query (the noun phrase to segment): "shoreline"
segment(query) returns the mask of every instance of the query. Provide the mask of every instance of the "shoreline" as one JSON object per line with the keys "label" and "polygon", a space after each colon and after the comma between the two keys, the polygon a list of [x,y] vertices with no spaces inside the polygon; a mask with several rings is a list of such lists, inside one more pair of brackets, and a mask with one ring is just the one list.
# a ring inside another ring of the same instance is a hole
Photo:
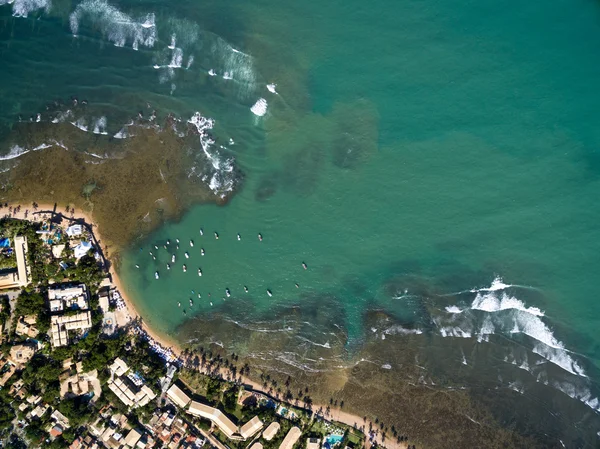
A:
{"label": "shoreline", "polygon": [[[139,322],[139,327],[151,339],[163,348],[171,351],[178,361],[184,361],[182,345],[171,338],[160,333],[148,326],[127,294],[122,281],[114,268],[114,264],[110,262],[108,272],[112,284],[124,303],[123,316],[117,318],[117,326],[122,327],[135,321]],[[351,427],[362,428],[366,438],[365,442],[367,449],[371,447],[370,437],[380,446],[390,449],[404,449],[408,447],[407,443],[394,441],[391,437],[384,440],[375,423],[368,419],[366,421],[361,417],[336,407],[316,403],[312,405],[314,410],[331,408],[329,414],[323,418],[340,422]],[[37,203],[37,209],[29,208],[23,209],[23,205],[16,204],[22,208],[17,212],[13,211],[9,214],[4,214],[5,217],[23,220],[36,221],[42,221],[46,214],[57,213],[62,213],[58,208],[58,203],[53,204],[45,203]],[[82,221],[90,227],[99,246],[103,243],[103,237],[97,224],[92,218],[91,213],[75,209],[73,213],[64,211],[64,217],[69,220],[76,221]],[[249,386],[255,391],[271,396],[269,392],[264,390],[260,384],[244,375],[238,375],[243,384]],[[225,379],[229,379],[223,369],[218,369],[218,374]],[[210,375],[207,370],[198,368],[198,372]],[[367,430],[371,425],[374,431],[370,436]],[[105,255],[106,260],[110,261],[110,257]]]}

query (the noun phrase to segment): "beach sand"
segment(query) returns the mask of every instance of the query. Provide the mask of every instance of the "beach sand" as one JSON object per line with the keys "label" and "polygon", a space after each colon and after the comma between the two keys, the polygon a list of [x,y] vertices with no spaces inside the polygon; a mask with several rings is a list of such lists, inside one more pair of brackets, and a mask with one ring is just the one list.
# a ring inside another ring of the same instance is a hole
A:
{"label": "beach sand", "polygon": [[[117,324],[120,328],[126,326],[133,320],[138,320],[143,331],[157,343],[166,349],[170,349],[176,357],[180,358],[183,351],[182,347],[174,340],[157,332],[146,325],[131,299],[127,295],[122,281],[111,263],[109,271],[113,285],[119,293],[127,308],[115,312]],[[42,221],[49,218],[52,212],[60,213],[74,221],[81,220],[92,227],[96,241],[102,246],[103,239],[102,231],[94,221],[89,213],[76,209],[72,212],[67,212],[65,208],[59,208],[58,204],[38,203],[35,211],[31,204],[8,203],[13,209],[11,213],[4,215],[12,218],[33,221]],[[367,430],[371,426],[374,430],[373,439],[378,445],[391,449],[407,449],[407,443],[399,442],[392,438],[383,439],[376,424],[359,416],[347,412],[339,408],[330,406],[330,413],[325,418]],[[254,390],[268,394],[259,383],[245,376],[241,376],[242,382],[247,385],[251,386]],[[313,410],[326,410],[328,405],[320,404],[313,404]],[[219,373],[224,378],[228,378],[228,373],[222,368]],[[19,211],[14,213],[14,207],[22,206]],[[367,448],[371,447],[371,443],[367,440]],[[106,249],[104,256],[109,259]],[[9,212],[5,207],[4,211]],[[204,372],[200,367],[199,371]]]}

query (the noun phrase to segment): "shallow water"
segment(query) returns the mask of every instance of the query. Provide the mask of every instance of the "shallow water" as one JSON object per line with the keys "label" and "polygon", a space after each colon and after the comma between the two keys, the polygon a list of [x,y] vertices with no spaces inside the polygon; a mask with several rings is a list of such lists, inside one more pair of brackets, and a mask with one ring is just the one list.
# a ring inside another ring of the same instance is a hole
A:
{"label": "shallow water", "polygon": [[[196,111],[214,119],[215,144],[184,146],[181,154],[222,152],[244,176],[238,192],[225,207],[203,205],[193,208],[181,219],[135,241],[123,259],[121,274],[147,322],[183,341],[214,342],[245,355],[258,366],[326,378],[325,386],[349,398],[348,405],[406,426],[420,441],[443,446],[431,430],[439,427],[449,441],[491,444],[474,413],[486,420],[486,428],[514,430],[546,446],[589,447],[597,445],[599,346],[595,274],[598,270],[598,114],[597,2],[482,2],[466,4],[445,0],[410,2],[248,2],[110,3],[88,0],[55,3],[47,10],[32,10],[27,18],[10,16],[21,3],[0,6],[0,96],[4,152],[8,154],[19,140],[14,125],[18,113],[26,120],[43,107],[56,98],[68,103],[71,95],[89,100],[88,131],[105,115],[107,136],[95,136],[106,147],[140,109],[147,115],[152,108],[187,119]],[[437,410],[428,427],[397,408],[383,406],[379,395],[397,394],[398,400]],[[448,391],[457,392],[448,402],[431,399],[424,391]],[[451,435],[450,419],[459,416],[463,434]],[[232,165],[216,163],[215,170],[226,173]],[[167,271],[173,253],[177,260]]]}

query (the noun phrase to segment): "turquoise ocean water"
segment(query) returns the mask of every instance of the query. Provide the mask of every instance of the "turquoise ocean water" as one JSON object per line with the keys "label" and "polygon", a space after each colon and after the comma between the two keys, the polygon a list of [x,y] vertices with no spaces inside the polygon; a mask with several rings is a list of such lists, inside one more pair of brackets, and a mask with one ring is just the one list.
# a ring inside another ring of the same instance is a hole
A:
{"label": "turquoise ocean water", "polygon": [[[133,242],[120,268],[129,292],[149,324],[184,341],[212,341],[261,361],[309,371],[335,369],[363,357],[381,367],[382,375],[402,379],[402,357],[393,349],[411,345],[430,378],[473,391],[474,399],[498,404],[497,419],[554,447],[596,447],[599,422],[600,305],[596,277],[599,271],[600,103],[600,3],[592,1],[456,2],[452,0],[289,2],[267,0],[251,2],[133,2],[16,0],[0,7],[0,127],[4,155],[18,156],[9,131],[20,113],[26,120],[56,98],[86,97],[96,114],[87,118],[90,132],[99,117],[106,117],[109,140],[146,103],[188,119],[196,111],[214,119],[215,145],[194,150],[223,154],[245,173],[240,190],[225,207],[197,205],[181,219]],[[275,348],[259,347],[249,335],[278,331],[284,342]],[[513,404],[527,404],[527,411],[515,413]],[[381,311],[387,318],[373,318],[368,311]]]}

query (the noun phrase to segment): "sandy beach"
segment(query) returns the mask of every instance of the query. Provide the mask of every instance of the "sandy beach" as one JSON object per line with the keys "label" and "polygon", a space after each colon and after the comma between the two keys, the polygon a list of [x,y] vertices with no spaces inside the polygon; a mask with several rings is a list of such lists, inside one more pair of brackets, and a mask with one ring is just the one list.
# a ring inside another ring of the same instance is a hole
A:
{"label": "sandy beach", "polygon": [[[49,218],[52,212],[60,213],[69,219],[75,221],[82,220],[92,227],[96,240],[102,247],[103,240],[102,231],[93,220],[91,214],[81,210],[73,209],[67,212],[66,207],[58,207],[58,204],[38,203],[35,210],[31,204],[26,205],[9,203],[9,207],[13,208],[9,214],[5,207],[3,215],[13,218],[34,221],[42,221]],[[174,340],[158,333],[145,324],[142,317],[137,311],[133,303],[127,294],[122,281],[111,263],[109,271],[114,288],[118,291],[126,307],[122,310],[116,312],[117,325],[121,327],[125,326],[133,320],[139,320],[143,331],[152,339],[165,349],[170,349],[176,357],[180,358],[182,353],[182,347]],[[405,449],[408,445],[403,442],[399,443],[394,438],[387,438],[383,440],[382,435],[376,424],[359,416],[345,411],[337,407],[330,407],[330,413],[325,418],[367,430],[370,426],[374,429],[373,440],[379,445],[391,449]],[[255,390],[267,394],[260,384],[245,376],[241,376],[243,383],[250,386]],[[313,404],[313,410],[326,410],[328,406],[323,404]],[[224,369],[219,372],[225,379],[229,376]],[[109,260],[108,248],[105,248],[104,255]],[[15,213],[14,208],[20,206],[19,210]],[[367,438],[367,448],[371,446]]]}

